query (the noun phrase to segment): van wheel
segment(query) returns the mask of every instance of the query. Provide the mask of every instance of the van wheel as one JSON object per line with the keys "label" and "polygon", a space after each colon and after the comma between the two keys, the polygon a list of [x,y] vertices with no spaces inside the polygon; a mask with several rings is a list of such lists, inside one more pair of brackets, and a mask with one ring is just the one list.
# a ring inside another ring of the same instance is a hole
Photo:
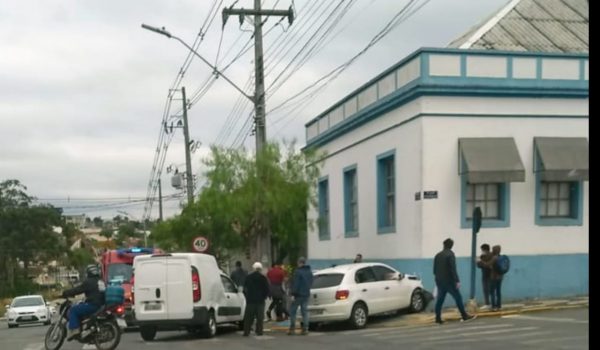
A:
{"label": "van wheel", "polygon": [[140,329],[140,333],[143,340],[147,341],[151,341],[155,338],[157,331],[156,327],[150,326],[141,326]]}
{"label": "van wheel", "polygon": [[353,306],[349,320],[352,327],[356,329],[360,329],[365,327],[367,323],[368,311],[366,306],[363,302],[358,302]]}
{"label": "van wheel", "polygon": [[217,326],[214,311],[211,310],[209,313],[208,320],[207,324],[204,327],[203,332],[203,336],[206,338],[211,338],[215,336],[217,332]]}

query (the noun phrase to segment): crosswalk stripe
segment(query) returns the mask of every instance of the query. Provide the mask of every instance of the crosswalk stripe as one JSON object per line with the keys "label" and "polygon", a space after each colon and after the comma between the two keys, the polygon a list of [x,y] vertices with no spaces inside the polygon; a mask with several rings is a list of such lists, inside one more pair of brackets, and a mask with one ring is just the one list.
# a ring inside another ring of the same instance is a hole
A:
{"label": "crosswalk stripe", "polygon": [[[447,343],[455,343],[476,342],[480,342],[482,339],[478,338],[450,339],[447,338],[443,340],[428,341],[428,340],[423,341],[423,344],[430,346],[441,345]],[[547,335],[553,333],[550,331],[539,331],[535,332],[529,332],[518,334],[511,334],[509,339],[514,340],[519,338],[530,337],[534,337]],[[507,335],[503,334],[498,336],[485,337],[485,341],[507,340]]]}
{"label": "crosswalk stripe", "polygon": [[459,325],[450,327],[442,326],[432,326],[424,328],[409,330],[411,331],[404,331],[401,329],[396,329],[388,330],[377,333],[364,334],[363,337],[368,337],[385,336],[393,334],[400,334],[404,336],[409,335],[413,336],[417,336],[421,334],[440,333],[451,333],[459,331],[475,330],[497,329],[502,328],[513,327],[513,324],[493,324],[491,325],[473,325],[469,326],[463,325]]}
{"label": "crosswalk stripe", "polygon": [[522,343],[527,345],[531,344],[535,344],[543,342],[546,343],[559,342],[577,340],[581,340],[585,339],[584,337],[580,336],[571,336],[567,337],[563,336],[562,337],[548,338],[536,339],[524,341]]}
{"label": "crosswalk stripe", "polygon": [[44,349],[44,344],[42,343],[32,343],[34,344],[29,344],[22,350],[40,350]]}
{"label": "crosswalk stripe", "polygon": [[[463,332],[468,330],[468,329],[455,331],[441,331],[441,333],[452,333],[447,335],[422,338],[414,337],[407,340],[414,341],[428,341],[443,340],[451,338],[469,337],[472,336],[489,335],[505,333],[514,332],[520,332],[530,330],[536,330],[540,327],[526,327],[518,328],[510,327],[506,327],[502,329],[480,330],[471,332]],[[392,337],[390,336],[385,336],[378,338],[381,339],[390,340],[400,338],[406,339],[405,335],[400,334]]]}
{"label": "crosswalk stripe", "polygon": [[587,324],[590,322],[587,320],[578,320],[570,318],[564,318],[542,317],[537,316],[517,315],[508,315],[503,317],[503,318],[507,318],[527,320],[544,321],[551,322],[572,323],[583,324]]}

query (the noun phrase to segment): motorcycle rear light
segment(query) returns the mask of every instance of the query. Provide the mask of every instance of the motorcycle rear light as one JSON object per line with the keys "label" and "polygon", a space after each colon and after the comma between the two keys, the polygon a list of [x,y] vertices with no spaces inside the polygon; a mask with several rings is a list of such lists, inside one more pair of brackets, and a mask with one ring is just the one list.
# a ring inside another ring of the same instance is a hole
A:
{"label": "motorcycle rear light", "polygon": [[121,305],[120,305],[115,309],[115,313],[120,316],[124,314],[125,312],[125,308]]}
{"label": "motorcycle rear light", "polygon": [[348,299],[349,295],[349,291],[347,290],[338,290],[335,295],[335,299],[338,300],[344,300]]}
{"label": "motorcycle rear light", "polygon": [[193,267],[192,270],[192,284],[193,298],[193,302],[197,302],[200,301],[201,297],[201,291],[200,280],[199,275],[197,269]]}

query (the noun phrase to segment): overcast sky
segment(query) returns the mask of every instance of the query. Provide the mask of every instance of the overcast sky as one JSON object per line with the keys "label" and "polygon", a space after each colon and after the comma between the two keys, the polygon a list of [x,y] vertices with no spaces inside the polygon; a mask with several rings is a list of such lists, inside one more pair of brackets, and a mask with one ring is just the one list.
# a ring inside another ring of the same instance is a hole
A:
{"label": "overcast sky", "polygon": [[[168,93],[188,53],[185,47],[176,41],[142,29],[141,22],[165,28],[191,45],[213,6],[218,10],[199,47],[199,53],[222,69],[237,55],[251,37],[251,24],[240,25],[237,17],[231,17],[222,30],[221,8],[232,5],[235,0],[165,0],[91,1],[59,0],[37,1],[0,1],[0,180],[17,179],[27,186],[29,194],[63,208],[66,214],[111,217],[124,210],[134,219],[142,216],[144,203],[138,199],[145,197]],[[508,0],[419,0],[425,6],[403,22],[310,100],[294,109],[284,109],[267,115],[267,134],[269,139],[297,139],[299,144],[305,144],[304,124],[355,89],[420,47],[443,47],[505,4]],[[332,31],[322,47],[288,79],[279,78],[283,85],[267,93],[267,111],[287,99],[360,51],[408,1],[404,0],[356,0]],[[228,119],[240,94],[222,79],[218,79],[189,111],[190,136],[203,144],[193,155],[193,169],[201,181],[201,160],[210,144],[229,146],[244,143],[248,149],[254,149],[254,139],[243,126],[251,111],[249,103]],[[284,9],[294,4],[296,20],[291,26],[272,17],[263,25],[267,87],[320,25],[332,22],[325,19],[340,1],[328,0],[265,0],[262,7]],[[254,88],[244,88],[253,70],[253,47],[233,62],[224,74],[250,94]],[[210,77],[211,70],[198,59],[194,59],[180,85],[186,87],[188,98]],[[184,148],[181,130],[176,130],[164,164],[184,171]],[[169,216],[179,212],[179,198],[165,201],[165,214]],[[169,185],[170,175],[163,171],[163,196],[178,192]],[[252,8],[253,0],[240,0],[234,7]],[[169,115],[176,115],[182,102],[174,99]],[[158,210],[155,204],[151,217],[157,217]]]}

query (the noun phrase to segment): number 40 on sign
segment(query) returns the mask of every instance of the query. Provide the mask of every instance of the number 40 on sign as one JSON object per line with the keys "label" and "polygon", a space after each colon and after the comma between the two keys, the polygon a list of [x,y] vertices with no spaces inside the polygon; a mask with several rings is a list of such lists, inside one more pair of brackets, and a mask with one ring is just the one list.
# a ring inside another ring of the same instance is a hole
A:
{"label": "number 40 on sign", "polygon": [[199,252],[204,252],[208,251],[209,243],[208,239],[202,236],[197,236],[193,241],[192,247],[194,251]]}

